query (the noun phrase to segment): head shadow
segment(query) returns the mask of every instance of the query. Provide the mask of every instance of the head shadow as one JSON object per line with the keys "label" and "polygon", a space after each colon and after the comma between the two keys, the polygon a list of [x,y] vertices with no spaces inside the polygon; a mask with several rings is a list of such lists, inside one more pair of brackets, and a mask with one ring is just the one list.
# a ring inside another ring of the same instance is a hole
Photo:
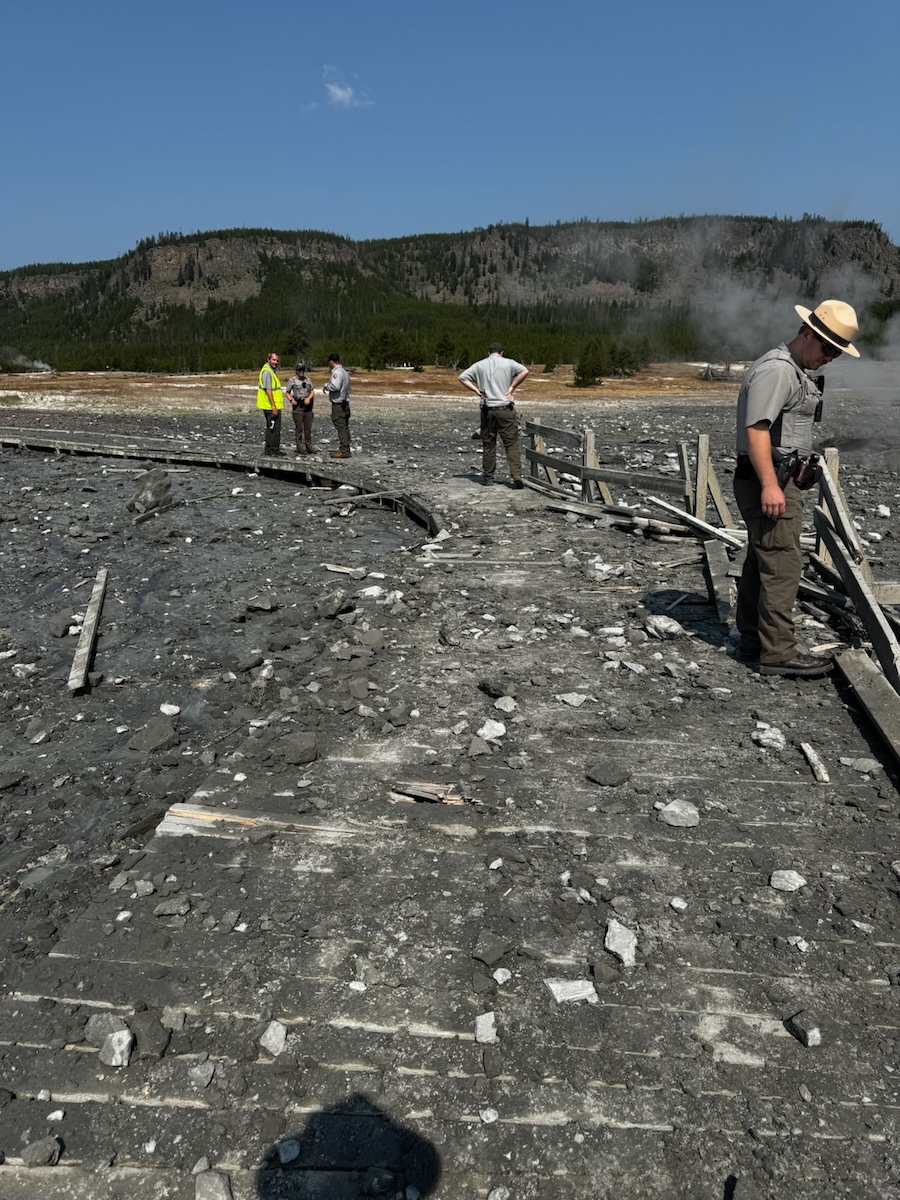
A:
{"label": "head shadow", "polygon": [[393,1196],[426,1197],[434,1192],[441,1177],[441,1160],[433,1143],[399,1122],[360,1092],[309,1116],[301,1132],[283,1135],[268,1151],[256,1174],[258,1200],[347,1200],[359,1196]]}

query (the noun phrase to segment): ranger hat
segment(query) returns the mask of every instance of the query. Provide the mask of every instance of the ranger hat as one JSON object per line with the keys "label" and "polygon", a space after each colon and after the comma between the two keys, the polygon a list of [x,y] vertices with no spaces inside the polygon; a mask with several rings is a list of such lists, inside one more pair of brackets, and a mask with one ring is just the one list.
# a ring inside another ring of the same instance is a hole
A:
{"label": "ranger hat", "polygon": [[840,350],[856,358],[860,357],[859,352],[852,344],[852,338],[859,332],[856,311],[848,304],[832,298],[823,302],[813,311],[801,305],[795,305],[795,309],[805,324],[817,334]]}

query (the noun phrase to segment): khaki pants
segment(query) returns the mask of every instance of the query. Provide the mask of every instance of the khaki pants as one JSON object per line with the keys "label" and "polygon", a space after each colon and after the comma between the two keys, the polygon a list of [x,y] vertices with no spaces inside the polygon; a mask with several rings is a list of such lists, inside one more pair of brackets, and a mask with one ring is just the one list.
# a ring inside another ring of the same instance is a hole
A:
{"label": "khaki pants", "polygon": [[491,408],[482,404],[481,411],[482,468],[485,478],[493,478],[496,468],[496,445],[498,437],[502,440],[509,468],[511,478],[519,481],[522,477],[518,425],[515,411],[510,407],[499,407]]}
{"label": "khaki pants", "polygon": [[350,415],[350,406],[331,402],[331,418],[338,435],[339,443],[339,448],[342,452],[349,453],[351,448],[349,427]]}
{"label": "khaki pants", "polygon": [[312,439],[313,408],[304,408],[301,403],[292,408],[292,415],[295,428],[296,448],[299,453],[313,453]]}
{"label": "khaki pants", "polygon": [[791,480],[784,489],[786,506],[784,515],[776,521],[763,516],[760,502],[761,488],[755,473],[752,479],[734,479],[735,498],[748,530],[748,550],[738,587],[736,623],[744,642],[751,645],[758,643],[761,664],[774,665],[786,663],[797,655],[797,647],[792,614],[801,576],[802,556],[800,541],[803,505],[801,492]]}

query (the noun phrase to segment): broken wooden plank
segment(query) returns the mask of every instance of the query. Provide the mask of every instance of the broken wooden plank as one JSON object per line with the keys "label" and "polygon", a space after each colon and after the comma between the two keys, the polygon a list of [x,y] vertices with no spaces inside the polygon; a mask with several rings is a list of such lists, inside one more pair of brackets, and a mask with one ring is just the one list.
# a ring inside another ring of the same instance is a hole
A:
{"label": "broken wooden plank", "polygon": [[694,493],[687,442],[681,442],[677,444],[677,448],[682,485],[682,490],[685,508],[689,513],[693,514]]}
{"label": "broken wooden plank", "polygon": [[[820,485],[820,491],[832,525],[845,545],[853,562],[858,565],[869,587],[873,587],[874,582],[867,558],[841,489],[832,475],[827,463],[823,463]],[[820,523],[813,513],[817,531],[820,532]]]}
{"label": "broken wooden plank", "polygon": [[582,443],[582,435],[573,431],[558,429],[549,426],[538,418],[532,420],[526,420],[524,424],[525,434],[530,435],[536,435],[556,441],[564,445],[581,450]]}
{"label": "broken wooden plank", "polygon": [[891,605],[900,604],[900,582],[896,581],[876,581],[874,589],[877,598],[880,604],[885,605]]}
{"label": "broken wooden plank", "polygon": [[[823,553],[818,552],[825,549],[821,544],[820,535],[816,534],[817,550],[809,554],[809,561],[820,578],[830,587],[837,590],[843,590],[844,586],[843,581],[827,552]],[[820,510],[824,515],[824,519],[828,519],[824,510]]]}
{"label": "broken wooden plank", "polygon": [[708,488],[718,515],[723,527],[730,528],[734,526],[734,520],[721,488],[718,478],[711,461],[707,464],[707,476]]}
{"label": "broken wooden plank", "polygon": [[850,649],[837,656],[836,664],[856,695],[868,715],[897,760],[900,761],[900,697],[876,665],[862,650]]}
{"label": "broken wooden plank", "polygon": [[700,519],[705,520],[706,516],[709,475],[709,434],[699,434],[697,441],[696,476],[696,490],[693,511],[694,515]]}
{"label": "broken wooden plank", "polygon": [[539,461],[535,456],[540,455],[543,459],[547,459],[546,450],[546,443],[543,436],[542,427],[539,421],[531,423],[532,448],[526,448],[526,459],[529,463],[529,470],[531,477],[539,478],[539,467],[543,467],[548,481],[555,489],[560,487],[558,469],[555,465],[550,465],[545,461]]}
{"label": "broken wooden plank", "polygon": [[[839,450],[834,447],[826,447],[823,455],[825,464],[828,468],[833,481],[839,486]],[[817,535],[816,548],[816,553],[827,566],[831,566],[831,560],[821,543],[821,539]],[[820,480],[817,504],[818,508],[827,511],[823,491],[823,486]]]}
{"label": "broken wooden plank", "polygon": [[344,494],[337,497],[320,497],[319,499],[321,504],[339,504],[354,503],[365,500],[379,499],[384,497],[391,496],[396,497],[396,493],[391,491],[386,491],[366,492],[363,490],[359,492],[346,491],[341,487]]}
{"label": "broken wooden plank", "polygon": [[829,523],[825,514],[817,509],[814,515],[816,527],[844,582],[847,591],[853,602],[857,615],[864,625],[886,677],[892,686],[900,693],[900,645],[860,567],[855,563],[835,530]]}
{"label": "broken wooden plank", "polygon": [[652,495],[647,495],[647,501],[669,512],[678,516],[680,520],[735,549],[741,549],[744,545],[744,540],[722,530],[715,528],[707,523],[679,509],[675,506]]}
{"label": "broken wooden plank", "polygon": [[559,472],[566,473],[578,479],[587,478],[644,491],[648,489],[670,491],[681,495],[683,491],[682,481],[678,475],[666,476],[634,471],[613,469],[602,466],[598,468],[589,468],[576,463],[527,448],[524,455],[529,464],[552,468]]}
{"label": "broken wooden plank", "polygon": [[809,764],[815,778],[820,783],[830,783],[830,776],[822,760],[810,743],[802,742],[800,748]]}
{"label": "broken wooden plank", "polygon": [[407,781],[395,783],[389,793],[390,798],[396,802],[416,802],[439,803],[454,805],[462,805],[466,801],[457,783],[434,783],[427,781]]}
{"label": "broken wooden plank", "polygon": [[729,561],[725,547],[722,542],[715,539],[710,539],[703,542],[709,594],[711,602],[716,606],[721,622],[727,626],[732,605],[731,586],[728,575]]}
{"label": "broken wooden plank", "polygon": [[[605,481],[588,478],[582,478],[582,498],[588,502],[595,500],[597,493],[605,504],[613,505],[613,498],[608,485]],[[588,468],[599,469],[600,465],[596,453],[594,432],[586,428],[583,431],[583,466]]]}
{"label": "broken wooden plank", "polygon": [[107,583],[108,573],[107,568],[101,568],[98,572],[79,639],[68,681],[68,690],[74,692],[84,688],[87,682],[88,673],[96,639],[98,625]]}

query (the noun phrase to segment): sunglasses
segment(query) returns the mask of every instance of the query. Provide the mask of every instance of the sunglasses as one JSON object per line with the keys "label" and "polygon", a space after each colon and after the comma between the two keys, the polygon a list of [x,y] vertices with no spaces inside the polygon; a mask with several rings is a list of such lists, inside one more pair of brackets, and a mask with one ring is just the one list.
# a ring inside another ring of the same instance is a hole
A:
{"label": "sunglasses", "polygon": [[833,360],[840,356],[843,352],[842,349],[838,348],[814,331],[813,332],[815,338],[826,357]]}

